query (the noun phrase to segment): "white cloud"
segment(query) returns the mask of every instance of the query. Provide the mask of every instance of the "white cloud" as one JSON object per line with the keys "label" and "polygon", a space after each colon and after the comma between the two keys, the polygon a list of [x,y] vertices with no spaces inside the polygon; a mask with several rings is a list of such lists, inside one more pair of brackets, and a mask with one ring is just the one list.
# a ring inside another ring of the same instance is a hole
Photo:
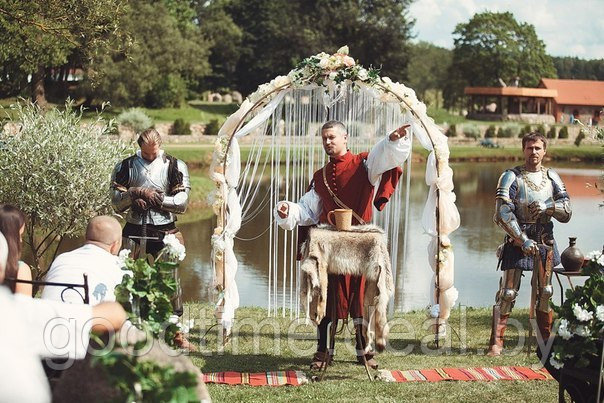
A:
{"label": "white cloud", "polygon": [[535,0],[528,2],[524,0],[417,0],[410,6],[410,15],[416,19],[415,31],[417,40],[423,40],[448,48],[453,48],[453,40],[452,33],[457,23],[465,23],[477,12],[489,11],[502,12],[508,11],[513,13],[517,21],[526,22],[533,25],[539,38],[544,41],[548,53],[554,56],[575,56],[588,59],[604,58],[604,3],[600,0],[578,0],[571,2],[564,0]]}

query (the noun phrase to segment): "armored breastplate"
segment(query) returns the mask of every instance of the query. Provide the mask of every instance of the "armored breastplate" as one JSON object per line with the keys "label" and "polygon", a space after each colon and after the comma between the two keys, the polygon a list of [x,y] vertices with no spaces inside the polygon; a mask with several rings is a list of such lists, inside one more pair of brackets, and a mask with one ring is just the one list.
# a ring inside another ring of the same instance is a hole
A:
{"label": "armored breastplate", "polygon": [[135,158],[130,169],[130,187],[139,187],[152,188],[165,193],[169,190],[169,182],[168,178],[169,166],[169,162],[167,159],[157,158],[153,161],[149,162],[141,158]]}
{"label": "armored breastplate", "polygon": [[[130,169],[129,176],[130,178],[129,187],[139,187],[152,188],[163,192],[167,195],[169,188],[169,180],[168,176],[169,170],[169,161],[165,158],[159,157],[150,163],[139,156],[133,159]],[[175,216],[173,213],[156,209],[150,209],[148,214],[148,223],[156,225],[163,225],[171,223],[175,221]],[[138,224],[142,224],[142,217],[134,211],[130,210],[127,217],[127,221],[131,223]]]}
{"label": "armored breastplate", "polygon": [[[530,220],[529,215],[528,206],[535,201],[543,202],[553,196],[553,186],[547,174],[547,170],[543,169],[537,172],[530,172],[522,170],[516,179],[518,188],[516,196],[514,200],[515,210],[515,214],[520,224],[533,223],[534,221]],[[543,214],[539,220],[540,223],[545,223],[551,221],[551,217],[547,215]]]}

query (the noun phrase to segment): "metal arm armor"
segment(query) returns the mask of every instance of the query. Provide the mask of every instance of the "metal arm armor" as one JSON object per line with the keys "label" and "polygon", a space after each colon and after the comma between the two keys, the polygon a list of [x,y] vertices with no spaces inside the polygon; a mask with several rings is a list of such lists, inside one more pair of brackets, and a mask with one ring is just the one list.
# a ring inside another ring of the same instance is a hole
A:
{"label": "metal arm armor", "polygon": [[110,191],[111,201],[113,209],[118,213],[120,213],[126,210],[131,206],[132,202],[130,195],[126,188],[116,183],[116,177],[117,173],[121,170],[122,162],[117,163],[112,173]]}
{"label": "metal arm armor", "polygon": [[516,179],[515,173],[509,170],[503,173],[499,180],[496,195],[496,203],[495,214],[493,219],[495,223],[503,229],[511,238],[515,240],[517,244],[521,245],[529,238],[521,229],[514,212],[515,207],[510,196],[510,188]]}
{"label": "metal arm armor", "polygon": [[189,193],[191,188],[189,175],[187,165],[182,161],[177,159],[177,167],[180,173],[182,173],[182,183],[175,189],[170,190],[171,195],[165,195],[162,204],[162,210],[168,211],[173,213],[180,214],[185,213],[189,199]]}
{"label": "metal arm armor", "polygon": [[554,171],[548,168],[547,175],[553,183],[554,194],[553,195],[553,210],[550,215],[560,222],[565,223],[569,221],[572,215],[572,211],[569,197],[564,184],[559,175]]}

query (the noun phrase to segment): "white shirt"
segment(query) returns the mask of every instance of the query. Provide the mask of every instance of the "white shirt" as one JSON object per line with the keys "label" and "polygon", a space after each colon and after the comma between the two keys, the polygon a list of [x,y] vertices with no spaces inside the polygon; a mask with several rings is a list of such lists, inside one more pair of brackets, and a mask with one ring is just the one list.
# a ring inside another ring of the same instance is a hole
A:
{"label": "white shirt", "polygon": [[[102,248],[92,244],[87,244],[72,251],[61,254],[53,262],[46,277],[45,281],[78,284],[83,284],[83,274],[88,274],[88,279],[90,304],[95,305],[101,302],[115,301],[114,288],[121,283],[123,272],[118,262],[118,258]],[[77,304],[83,304],[83,288],[69,289],[57,286],[45,286],[41,298],[57,301],[62,301]]]}
{"label": "white shirt", "polygon": [[0,286],[0,322],[2,326],[0,333],[0,402],[50,402],[50,390],[41,363],[42,358],[65,358],[80,359],[84,358],[89,341],[90,323],[92,316],[92,307],[88,305],[73,305],[50,301],[44,301],[24,296],[14,295],[5,286]]}
{"label": "white shirt", "polygon": [[[403,164],[408,157],[411,149],[411,140],[407,136],[395,141],[390,141],[388,137],[381,140],[373,147],[367,158],[367,167],[368,179],[373,186],[378,184],[383,173]],[[288,213],[288,217],[282,218],[278,215],[276,207],[274,210],[274,216],[278,225],[285,230],[291,230],[297,225],[301,225],[305,226],[317,224],[323,208],[320,198],[313,187],[306,193],[301,198],[297,203],[287,202],[289,207]]]}

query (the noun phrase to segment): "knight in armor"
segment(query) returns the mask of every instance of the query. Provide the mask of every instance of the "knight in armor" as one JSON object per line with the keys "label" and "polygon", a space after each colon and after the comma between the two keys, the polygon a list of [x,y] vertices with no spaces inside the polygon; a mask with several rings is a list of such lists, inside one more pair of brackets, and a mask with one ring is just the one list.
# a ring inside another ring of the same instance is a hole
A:
{"label": "knight in armor", "polygon": [[552,311],[549,304],[553,291],[551,283],[552,268],[560,263],[560,256],[553,234],[553,219],[566,223],[571,219],[571,205],[563,182],[556,172],[541,165],[546,152],[547,143],[544,136],[536,132],[531,132],[523,137],[522,142],[525,164],[505,171],[499,179],[496,194],[496,209],[493,221],[506,232],[504,243],[498,250],[501,268],[503,272],[493,308],[492,327],[488,355],[497,356],[501,354],[505,329],[519,290],[523,272],[537,270],[533,275],[534,308],[538,330],[537,337],[544,341],[549,339],[552,323]]}
{"label": "knight in armor", "polygon": [[[123,248],[132,250],[134,258],[148,254],[156,257],[164,246],[163,239],[166,234],[174,234],[184,245],[184,240],[176,225],[177,215],[186,212],[191,186],[187,167],[185,163],[164,152],[161,148],[162,142],[160,134],[155,129],[151,128],[142,132],[137,139],[140,150],[116,165],[112,174],[111,197],[114,210],[119,213],[126,212],[126,224],[122,230]],[[183,309],[180,283],[176,270],[174,274],[177,281],[177,291],[172,303],[175,314],[182,317]],[[177,344],[185,344],[192,348],[180,333],[176,340]]]}

